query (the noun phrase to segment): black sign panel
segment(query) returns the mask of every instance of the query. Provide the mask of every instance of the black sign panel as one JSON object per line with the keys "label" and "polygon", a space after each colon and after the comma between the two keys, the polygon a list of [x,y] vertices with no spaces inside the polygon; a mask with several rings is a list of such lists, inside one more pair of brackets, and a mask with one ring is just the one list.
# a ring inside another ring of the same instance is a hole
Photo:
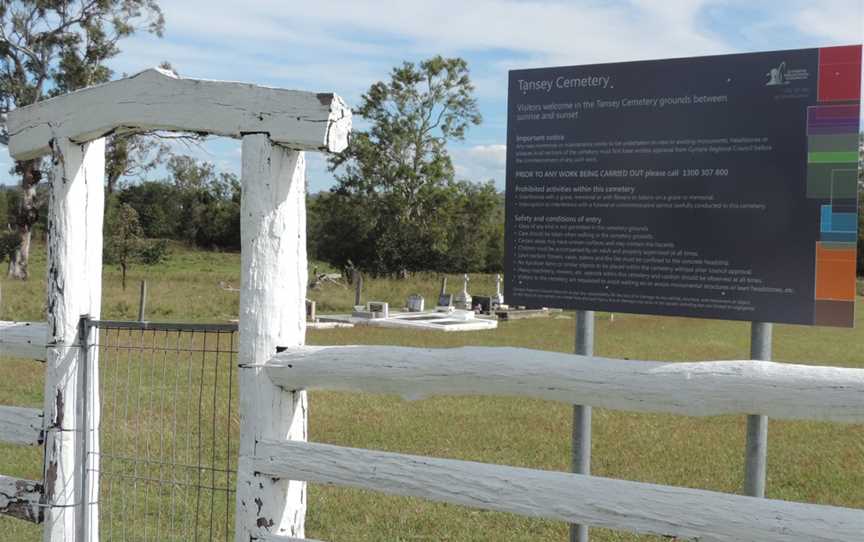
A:
{"label": "black sign panel", "polygon": [[860,100],[861,46],[851,46],[709,57],[511,71],[509,79],[506,199],[506,297],[511,304],[788,323],[852,326],[854,315],[857,208],[857,158]]}

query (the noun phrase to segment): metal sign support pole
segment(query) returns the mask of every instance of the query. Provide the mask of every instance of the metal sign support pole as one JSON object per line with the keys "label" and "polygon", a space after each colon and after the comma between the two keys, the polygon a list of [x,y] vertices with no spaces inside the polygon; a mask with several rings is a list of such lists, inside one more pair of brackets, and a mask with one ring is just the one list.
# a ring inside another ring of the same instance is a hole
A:
{"label": "metal sign support pole", "polygon": [[[590,474],[591,444],[591,431],[592,407],[587,405],[574,405],[573,414],[572,457],[572,472],[582,474]],[[576,310],[576,327],[575,354],[580,355],[591,356],[594,352],[594,311]],[[588,525],[570,524],[570,542],[588,542]]]}
{"label": "metal sign support pole", "polygon": [[[755,497],[764,498],[767,466],[768,417],[759,415],[749,415],[747,420],[746,460],[745,471],[744,491],[746,495]],[[753,322],[751,326],[751,360],[772,360],[772,335],[773,327],[771,323]]]}

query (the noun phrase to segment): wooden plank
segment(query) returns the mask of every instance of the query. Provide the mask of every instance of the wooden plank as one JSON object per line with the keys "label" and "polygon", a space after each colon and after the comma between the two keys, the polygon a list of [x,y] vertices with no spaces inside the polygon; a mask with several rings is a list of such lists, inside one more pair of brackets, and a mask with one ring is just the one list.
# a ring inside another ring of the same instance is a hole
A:
{"label": "wooden plank", "polygon": [[[104,188],[105,141],[101,139],[81,145],[62,139],[53,141],[53,174],[51,178],[51,202],[48,224],[48,343],[44,396],[45,434],[45,542],[73,540],[98,540],[97,506],[94,498],[86,508],[81,505],[84,493],[85,438],[90,452],[98,455],[98,365],[92,348],[89,371],[91,398],[83,396],[83,364],[88,362],[79,341],[79,322],[84,314],[98,320],[100,314]],[[84,537],[85,523],[93,526]],[[91,463],[89,472],[98,467],[98,463]]]}
{"label": "wooden plank", "polygon": [[288,389],[324,389],[396,394],[411,399],[437,395],[497,395],[536,398],[620,410],[669,413],[697,416],[732,414],[762,414],[779,419],[804,419],[856,423],[864,422],[864,370],[758,361],[730,361],[678,363],[621,360],[515,348],[468,347],[447,349],[430,349],[387,346],[309,346],[289,349],[274,356],[265,370],[275,383]]}
{"label": "wooden plank", "polygon": [[43,486],[37,482],[0,475],[0,514],[35,523],[43,522],[42,510],[39,505]]}
{"label": "wooden plank", "polygon": [[7,357],[13,357],[46,361],[46,347],[47,325],[43,322],[26,322],[0,321],[0,355]]}
{"label": "wooden plank", "polygon": [[150,69],[133,76],[67,94],[12,111],[8,114],[9,152],[18,161],[50,153],[51,139],[68,139],[74,142],[82,143],[116,132],[150,131],[154,130],[204,133],[239,138],[247,134],[258,133],[268,134],[272,141],[293,149],[338,152],[345,148],[351,127],[351,112],[340,97],[331,93],[314,93],[258,86],[244,83],[183,79],[171,72],[159,69]]}
{"label": "wooden plank", "polygon": [[37,409],[8,406],[0,406],[0,442],[25,445],[37,445],[43,442],[42,434],[43,418],[42,411]]}
{"label": "wooden plank", "polygon": [[[270,382],[260,367],[279,347],[303,345],[305,333],[305,299],[307,279],[307,262],[305,238],[305,157],[302,152],[292,151],[276,146],[263,134],[244,136],[242,148],[241,244],[242,248],[239,335],[239,360],[259,367],[241,371],[239,377],[240,455],[254,456],[258,441],[266,438],[307,440],[307,400],[305,392],[287,392]],[[301,481],[278,480],[257,474],[252,469],[239,468],[237,478],[236,540],[246,541],[273,534],[304,537],[306,501],[306,483]]]}
{"label": "wooden plank", "polygon": [[483,509],[648,534],[713,542],[860,542],[864,528],[864,511],[851,509],[754,498],[700,490],[657,485],[575,474],[381,452],[310,443],[265,441],[258,444],[258,455],[252,462],[256,471],[276,476],[378,491],[394,495],[411,496]]}

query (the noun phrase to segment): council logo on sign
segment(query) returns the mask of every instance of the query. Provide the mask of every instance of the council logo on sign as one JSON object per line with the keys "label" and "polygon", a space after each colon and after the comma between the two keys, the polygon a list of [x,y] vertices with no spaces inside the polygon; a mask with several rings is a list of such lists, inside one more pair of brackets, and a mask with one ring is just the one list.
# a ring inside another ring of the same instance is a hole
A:
{"label": "council logo on sign", "polygon": [[809,79],[809,71],[805,68],[791,69],[787,69],[785,60],[776,67],[771,69],[765,74],[768,80],[764,86],[780,86],[787,85],[793,81],[801,81]]}
{"label": "council logo on sign", "polygon": [[766,75],[769,79],[765,86],[770,86],[785,85],[789,82],[785,80],[786,70],[786,65],[784,61],[777,67],[770,70]]}

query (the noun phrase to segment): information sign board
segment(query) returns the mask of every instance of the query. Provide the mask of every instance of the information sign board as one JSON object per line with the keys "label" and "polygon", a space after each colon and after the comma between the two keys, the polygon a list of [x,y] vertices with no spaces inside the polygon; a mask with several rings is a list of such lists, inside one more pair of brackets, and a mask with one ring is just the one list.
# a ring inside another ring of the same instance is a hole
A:
{"label": "information sign board", "polygon": [[861,59],[860,45],[828,48],[510,71],[509,78],[506,197],[506,298],[513,304],[785,323],[852,326],[854,320]]}

